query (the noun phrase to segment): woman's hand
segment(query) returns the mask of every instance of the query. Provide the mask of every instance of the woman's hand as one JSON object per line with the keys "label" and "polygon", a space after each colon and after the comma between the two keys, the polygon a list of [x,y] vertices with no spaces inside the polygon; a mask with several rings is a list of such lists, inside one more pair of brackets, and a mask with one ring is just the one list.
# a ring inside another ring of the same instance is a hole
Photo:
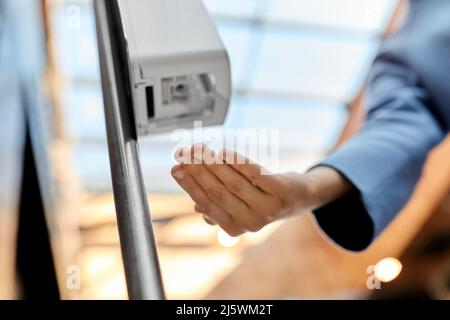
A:
{"label": "woman's hand", "polygon": [[[195,210],[204,215],[205,221],[212,225],[217,224],[231,236],[237,236],[249,231],[254,233],[273,221],[290,215],[296,211],[307,210],[321,204],[328,197],[322,197],[318,189],[317,178],[322,179],[320,173],[302,174],[291,173],[287,174],[272,174],[257,164],[252,162],[234,151],[223,150],[217,154],[204,145],[195,145],[191,148],[177,150],[175,158],[179,164],[172,168],[172,175],[177,182],[190,196],[196,204]],[[343,180],[337,172],[329,168],[322,168],[322,170],[331,171]]]}

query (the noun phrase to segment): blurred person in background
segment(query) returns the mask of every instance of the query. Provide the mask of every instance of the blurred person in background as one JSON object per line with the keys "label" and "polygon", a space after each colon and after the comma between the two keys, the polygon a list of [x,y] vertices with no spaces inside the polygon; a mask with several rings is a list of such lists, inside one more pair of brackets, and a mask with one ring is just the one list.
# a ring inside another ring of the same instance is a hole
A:
{"label": "blurred person in background", "polygon": [[428,153],[444,138],[450,127],[450,2],[438,0],[410,0],[408,18],[400,29],[386,40],[373,65],[368,82],[366,102],[367,118],[365,124],[356,136],[306,173],[263,174],[265,169],[231,150],[226,150],[216,153],[205,146],[197,146],[177,151],[175,158],[180,163],[172,169],[173,177],[195,202],[195,210],[203,215],[209,224],[217,224],[233,237],[249,231],[257,231],[273,221],[304,211],[312,211],[319,225],[331,239],[348,250],[357,251],[366,249],[395,217],[409,199],[420,176]]}

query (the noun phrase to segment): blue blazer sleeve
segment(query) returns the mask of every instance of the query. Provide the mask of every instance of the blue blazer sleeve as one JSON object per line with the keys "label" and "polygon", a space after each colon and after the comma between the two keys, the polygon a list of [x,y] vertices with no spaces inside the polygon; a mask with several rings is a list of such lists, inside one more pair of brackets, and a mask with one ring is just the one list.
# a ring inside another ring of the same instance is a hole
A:
{"label": "blue blazer sleeve", "polygon": [[450,127],[450,1],[432,0],[411,0],[408,20],[402,29],[387,39],[374,63],[368,83],[366,107],[368,116],[365,126],[354,138],[319,164],[336,169],[354,185],[358,191],[313,212],[319,225],[331,239],[346,249],[357,251],[367,248],[371,243],[393,219],[409,199],[418,180],[429,151],[441,141]]}

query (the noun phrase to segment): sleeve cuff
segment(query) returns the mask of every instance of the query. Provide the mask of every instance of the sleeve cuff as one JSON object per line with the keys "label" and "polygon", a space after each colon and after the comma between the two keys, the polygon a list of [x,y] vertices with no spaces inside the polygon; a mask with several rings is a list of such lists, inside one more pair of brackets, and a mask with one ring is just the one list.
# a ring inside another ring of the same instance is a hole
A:
{"label": "sleeve cuff", "polygon": [[364,250],[370,245],[375,237],[374,226],[373,220],[369,214],[362,199],[360,192],[358,191],[339,199],[323,207],[313,211],[314,216],[318,225],[329,238],[337,245],[345,249],[356,252]]}
{"label": "sleeve cuff", "polygon": [[369,195],[361,191],[361,187],[358,183],[358,179],[353,179],[351,174],[346,174],[345,170],[339,167],[338,165],[324,162],[316,166],[326,166],[332,168],[337,171],[347,179],[355,187],[356,191],[325,206],[312,211],[318,225],[327,236],[337,245],[347,250],[357,252],[367,249],[377,236],[383,231],[387,224],[391,221],[393,208],[388,207],[389,199],[382,199],[386,192],[385,188],[379,190],[375,193]]}

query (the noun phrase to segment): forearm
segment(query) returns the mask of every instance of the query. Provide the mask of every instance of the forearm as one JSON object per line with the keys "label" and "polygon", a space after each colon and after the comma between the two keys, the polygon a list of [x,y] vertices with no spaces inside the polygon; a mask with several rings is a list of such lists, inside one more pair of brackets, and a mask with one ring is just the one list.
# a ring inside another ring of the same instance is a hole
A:
{"label": "forearm", "polygon": [[332,168],[325,166],[317,166],[304,174],[288,173],[287,175],[291,181],[291,195],[290,195],[292,206],[296,212],[308,210],[309,211],[322,207],[330,203],[355,191],[355,189],[351,183],[337,171]]}
{"label": "forearm", "polygon": [[326,166],[318,166],[306,173],[305,175],[308,185],[310,202],[308,208],[311,211],[324,206],[355,191],[354,187],[347,179],[334,169]]}

